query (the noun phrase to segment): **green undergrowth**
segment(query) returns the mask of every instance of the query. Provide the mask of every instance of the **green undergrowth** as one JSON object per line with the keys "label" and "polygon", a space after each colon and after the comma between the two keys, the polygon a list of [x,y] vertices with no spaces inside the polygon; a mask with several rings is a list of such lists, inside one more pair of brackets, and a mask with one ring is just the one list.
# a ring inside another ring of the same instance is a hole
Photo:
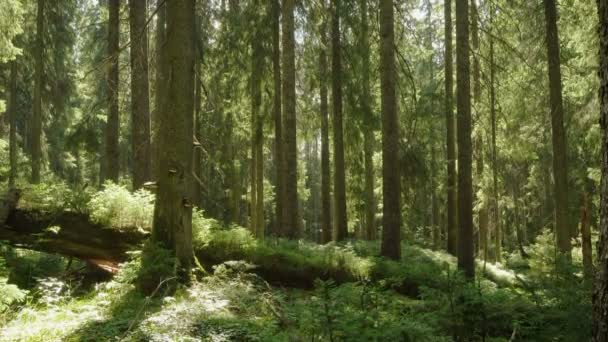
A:
{"label": "green undergrowth", "polygon": [[[508,254],[505,265],[478,262],[476,282],[467,282],[456,270],[456,259],[446,253],[404,243],[401,261],[391,261],[378,257],[378,242],[351,241],[341,244],[320,245],[309,242],[269,238],[257,241],[245,228],[225,225],[195,210],[193,216],[193,242],[196,255],[209,272],[204,277],[201,272],[190,287],[179,286],[173,276],[175,262],[169,253],[149,243],[128,262],[114,279],[86,290],[62,275],[67,260],[51,256],[7,251],[0,260],[0,340],[13,341],[316,341],[448,341],[456,337],[462,340],[511,341],[581,341],[590,339],[590,284],[583,279],[580,264],[580,248],[574,248],[572,264],[565,266],[555,265],[553,237],[545,231],[528,250],[529,259]],[[88,214],[100,223],[120,229],[149,228],[153,202],[148,192],[133,194],[121,186],[106,184],[106,190],[96,193],[84,189],[77,197],[72,190],[67,190],[63,208],[50,205],[62,188],[25,190],[23,205],[42,210],[72,210]]]}

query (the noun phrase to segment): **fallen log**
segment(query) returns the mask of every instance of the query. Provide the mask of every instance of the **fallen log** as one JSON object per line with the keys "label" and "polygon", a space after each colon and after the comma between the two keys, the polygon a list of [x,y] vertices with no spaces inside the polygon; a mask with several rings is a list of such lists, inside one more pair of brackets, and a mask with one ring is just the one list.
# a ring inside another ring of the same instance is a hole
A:
{"label": "fallen log", "polygon": [[128,251],[137,247],[149,234],[138,229],[125,229],[121,230],[105,227],[90,220],[89,215],[67,211],[56,213],[50,213],[38,210],[29,209],[13,208],[4,222],[0,226],[0,239],[16,247],[63,255],[93,262],[101,260],[106,264],[117,264],[128,259]]}
{"label": "fallen log", "polygon": [[[129,251],[140,248],[145,239],[149,237],[149,233],[136,228],[122,229],[107,227],[94,222],[86,214],[68,211],[54,213],[28,208],[19,208],[16,204],[18,197],[18,192],[7,197],[2,203],[0,213],[7,207],[4,221],[0,215],[0,240],[17,247],[78,258],[114,274],[119,263],[129,260]],[[309,261],[303,256],[297,261],[292,260],[280,251],[275,251],[260,253],[228,248],[219,244],[212,244],[195,249],[195,254],[204,268],[211,270],[214,266],[233,260],[243,260],[256,266],[251,271],[274,285],[298,288],[313,288],[315,279],[332,280],[337,283],[354,282],[360,280],[357,275],[339,267],[327,268]],[[398,292],[411,297],[419,296],[418,282],[408,279],[402,279],[389,286]],[[372,280],[388,279],[394,276],[385,266],[388,261],[379,261],[369,275]]]}

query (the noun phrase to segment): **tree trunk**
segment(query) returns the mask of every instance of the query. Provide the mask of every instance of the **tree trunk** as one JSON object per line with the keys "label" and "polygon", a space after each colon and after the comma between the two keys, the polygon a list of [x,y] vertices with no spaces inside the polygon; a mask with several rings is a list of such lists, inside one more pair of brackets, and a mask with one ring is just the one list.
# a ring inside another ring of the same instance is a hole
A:
{"label": "tree trunk", "polygon": [[328,69],[327,64],[327,30],[326,19],[323,19],[321,27],[321,46],[319,59],[320,71],[320,97],[321,131],[321,185],[322,227],[322,242],[327,243],[331,241],[332,237],[332,215],[331,194],[330,190],[331,186],[330,166],[329,145],[329,122],[327,86],[328,77],[327,76]]}
{"label": "tree trunk", "polygon": [[273,112],[275,132],[275,143],[274,157],[276,166],[275,211],[275,226],[274,233],[278,236],[282,236],[284,232],[282,213],[283,213],[283,204],[285,200],[284,159],[282,130],[281,105],[281,71],[280,32],[280,5],[279,0],[272,0],[272,49],[273,77],[274,92],[273,97]]}
{"label": "tree trunk", "polygon": [[32,150],[31,157],[31,179],[32,183],[36,184],[40,182],[41,153],[42,125],[42,98],[43,84],[44,62],[44,14],[45,0],[38,0],[37,5],[36,30],[35,59],[33,113],[32,117],[31,134],[31,146]]}
{"label": "tree trunk", "polygon": [[129,0],[129,14],[130,32],[131,94],[131,121],[133,168],[133,189],[139,189],[143,184],[151,179],[150,122],[149,95],[148,62],[148,32],[146,23],[147,17],[147,0]]}
{"label": "tree trunk", "polygon": [[362,107],[364,118],[364,155],[365,177],[365,238],[373,241],[376,237],[375,219],[376,207],[374,195],[374,169],[373,158],[375,141],[374,132],[375,127],[373,114],[371,106],[370,75],[370,50],[369,35],[368,12],[368,0],[361,0],[361,30],[360,35],[361,39],[362,63]]}
{"label": "tree trunk", "polygon": [[473,202],[472,191],[472,179],[471,114],[470,70],[469,49],[469,29],[468,0],[456,1],[457,71],[457,111],[458,159],[458,225],[459,229],[458,240],[458,265],[468,278],[474,278],[475,270],[473,247],[473,229],[472,206]]}
{"label": "tree trunk", "polygon": [[285,163],[284,168],[285,194],[283,212],[283,227],[288,238],[296,239],[300,236],[299,227],[297,180],[297,155],[296,132],[296,104],[295,81],[295,48],[294,25],[294,14],[295,0],[283,0],[282,13],[282,31],[283,49],[282,64],[283,68],[282,89],[283,103],[284,137],[283,141],[284,145],[284,159]]}
{"label": "tree trunk", "polygon": [[567,184],[568,178],[566,148],[566,138],[563,120],[562,90],[560,64],[560,54],[557,24],[557,12],[555,0],[544,0],[546,27],[546,41],[547,45],[550,97],[553,152],[553,163],[555,202],[555,233],[557,241],[557,245],[560,252],[569,257],[571,252],[570,233],[568,226],[568,193]]}
{"label": "tree trunk", "polygon": [[178,262],[178,273],[182,280],[187,280],[193,254],[192,247],[192,175],[193,125],[194,65],[194,0],[184,0],[167,2],[167,42],[166,46],[168,78],[165,104],[160,122],[160,138],[159,178],[153,228],[153,238],[168,247],[175,250]]}
{"label": "tree trunk", "polygon": [[447,133],[446,139],[447,143],[447,206],[447,250],[451,255],[457,256],[457,239],[458,231],[457,227],[456,188],[457,181],[456,166],[455,123],[453,109],[453,71],[452,32],[452,0],[444,0],[445,29],[445,109]]}
{"label": "tree trunk", "polygon": [[334,186],[335,208],[335,229],[334,240],[341,241],[348,237],[346,205],[345,174],[343,131],[342,104],[341,58],[340,25],[340,20],[341,0],[332,0],[331,38],[332,58],[332,96],[334,157]]}
{"label": "tree trunk", "polygon": [[157,13],[155,45],[156,52],[155,77],[155,106],[152,114],[151,129],[152,160],[151,164],[153,179],[158,180],[158,174],[159,162],[158,164],[159,142],[160,131],[159,129],[163,106],[163,102],[165,99],[165,92],[164,88],[166,80],[165,60],[166,27],[166,6],[164,0],[157,0],[157,6],[160,6]]}
{"label": "tree trunk", "polygon": [[9,188],[13,188],[15,185],[15,181],[17,177],[17,155],[16,126],[17,120],[16,116],[17,102],[17,61],[13,60],[10,64],[10,83],[9,114],[9,157],[10,161],[9,184]]}
{"label": "tree trunk", "polygon": [[600,191],[601,198],[600,205],[600,215],[599,238],[597,249],[597,265],[593,297],[593,342],[608,342],[608,0],[597,0],[598,9],[598,13],[600,21],[599,29],[600,57],[599,76],[600,80],[599,97],[600,105],[600,124],[602,128],[602,175]]}
{"label": "tree trunk", "polygon": [[261,98],[261,71],[263,67],[263,53],[261,43],[261,36],[258,28],[259,24],[256,24],[255,30],[251,44],[252,51],[251,78],[251,87],[252,123],[251,130],[252,151],[251,173],[252,177],[251,186],[251,219],[252,233],[259,238],[263,238],[264,234],[263,187],[263,126],[262,115],[260,114]]}
{"label": "tree trunk", "polygon": [[401,257],[401,212],[400,201],[401,189],[399,159],[399,122],[397,113],[396,90],[396,79],[394,49],[394,15],[393,0],[381,0],[380,7],[380,33],[381,49],[380,53],[381,69],[381,100],[382,122],[383,198],[383,226],[381,255],[398,261]]}
{"label": "tree trunk", "polygon": [[494,39],[492,35],[493,25],[493,7],[491,7],[490,22],[490,27],[491,33],[488,38],[490,47],[490,108],[491,124],[492,146],[492,173],[493,181],[492,192],[493,202],[492,200],[494,234],[495,254],[495,262],[501,262],[502,256],[502,236],[500,214],[498,196],[497,144],[496,143],[496,105],[495,82],[494,48]]}
{"label": "tree trunk", "polygon": [[119,83],[119,69],[118,65],[119,53],[119,40],[120,24],[119,22],[120,0],[108,0],[109,17],[108,38],[108,58],[109,64],[107,78],[107,102],[107,119],[105,135],[105,159],[102,180],[111,180],[117,183],[119,176],[119,126],[120,122],[119,115],[118,91]]}

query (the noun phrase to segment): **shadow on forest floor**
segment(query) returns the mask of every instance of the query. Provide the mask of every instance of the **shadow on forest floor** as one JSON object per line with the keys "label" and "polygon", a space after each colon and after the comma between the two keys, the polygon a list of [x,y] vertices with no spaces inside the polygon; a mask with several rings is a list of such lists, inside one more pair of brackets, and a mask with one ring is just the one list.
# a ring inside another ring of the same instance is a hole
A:
{"label": "shadow on forest floor", "polygon": [[162,307],[162,302],[159,297],[153,298],[145,296],[135,289],[131,289],[123,294],[118,298],[109,298],[112,302],[108,308],[108,312],[103,319],[91,321],[76,330],[64,339],[66,341],[99,341],[120,340],[124,337],[131,331],[135,330],[139,324],[150,314],[159,311]]}

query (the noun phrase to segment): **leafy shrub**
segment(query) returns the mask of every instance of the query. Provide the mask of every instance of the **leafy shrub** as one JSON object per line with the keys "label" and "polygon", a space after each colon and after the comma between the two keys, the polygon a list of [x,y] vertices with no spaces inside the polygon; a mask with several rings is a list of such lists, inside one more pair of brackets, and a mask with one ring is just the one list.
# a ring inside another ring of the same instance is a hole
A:
{"label": "leafy shrub", "polygon": [[135,228],[148,230],[151,228],[154,208],[154,195],[145,190],[141,189],[133,193],[128,190],[125,186],[117,185],[110,182],[105,182],[103,190],[93,195],[89,203],[89,210],[92,219],[103,225],[119,229],[130,229]]}

